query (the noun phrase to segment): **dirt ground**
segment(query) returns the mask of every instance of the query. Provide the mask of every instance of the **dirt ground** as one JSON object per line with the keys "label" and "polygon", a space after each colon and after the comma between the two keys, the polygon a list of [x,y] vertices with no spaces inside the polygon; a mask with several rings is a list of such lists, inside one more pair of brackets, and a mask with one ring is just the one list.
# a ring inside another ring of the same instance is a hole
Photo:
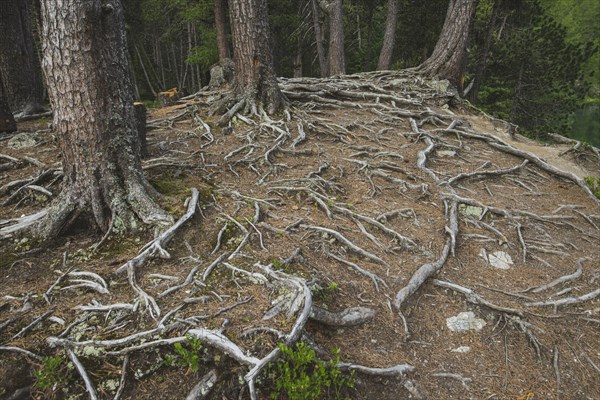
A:
{"label": "dirt ground", "polygon": [[[371,309],[375,315],[357,326],[328,325],[310,318],[301,336],[326,360],[339,347],[341,361],[378,369],[407,364],[415,369],[392,377],[357,373],[355,387],[343,393],[351,399],[600,399],[600,203],[581,183],[586,176],[600,177],[600,160],[594,149],[569,144],[539,144],[509,132],[509,126],[456,102],[439,86],[407,75],[388,73],[318,80],[284,80],[281,86],[290,100],[289,115],[234,117],[226,128],[217,127],[207,109],[221,94],[207,91],[171,107],[149,111],[148,156],[143,163],[147,178],[162,195],[161,205],[178,219],[184,215],[191,188],[198,188],[199,200],[194,215],[179,228],[166,248],[170,257],[153,257],[136,269],[133,281],[116,270],[137,255],[154,233],[148,229],[108,239],[95,249],[104,236],[83,226],[46,245],[19,234],[0,238],[0,399],[8,399],[23,387],[22,398],[88,398],[84,383],[65,350],[73,348],[102,399],[113,398],[120,385],[123,399],[183,399],[209,370],[216,369],[218,378],[208,399],[249,399],[245,377],[251,367],[205,340],[198,372],[164,361],[175,352],[171,342],[129,352],[125,369],[123,354],[107,354],[155,340],[182,337],[190,328],[219,332],[248,356],[263,358],[279,343],[274,330],[288,334],[301,318],[301,308],[286,303],[290,290],[262,267],[266,266],[309,287],[313,305],[335,313],[358,306]],[[42,210],[60,190],[60,156],[47,120],[20,123],[19,129],[34,136],[36,147],[16,149],[9,146],[16,133],[0,138],[0,227],[4,229],[20,217]],[[34,384],[43,363],[12,348],[18,347],[42,356],[61,356],[58,382],[45,390]],[[451,331],[447,319],[472,311],[480,330]],[[440,270],[398,302],[398,296],[427,268],[439,264]],[[258,398],[268,398],[273,383],[266,372],[256,381]],[[161,316],[140,304],[137,287],[155,300]],[[99,279],[67,272],[93,272],[106,281],[105,289],[77,285],[83,279],[104,286]],[[91,343],[121,338],[152,331],[124,345]],[[128,305],[110,310],[84,310],[82,305]],[[278,303],[283,310],[267,320],[262,318]],[[452,230],[452,209],[456,209],[457,231]],[[52,348],[48,337],[65,339]],[[206,267],[221,259],[210,272]],[[185,283],[179,290],[164,291]]]}

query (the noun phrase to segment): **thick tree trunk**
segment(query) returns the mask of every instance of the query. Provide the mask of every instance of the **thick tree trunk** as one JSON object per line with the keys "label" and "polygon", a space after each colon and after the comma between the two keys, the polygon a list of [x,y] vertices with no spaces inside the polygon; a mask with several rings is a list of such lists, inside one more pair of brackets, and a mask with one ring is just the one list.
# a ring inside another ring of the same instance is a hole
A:
{"label": "thick tree trunk", "polygon": [[283,104],[284,98],[278,86],[274,71],[269,35],[267,0],[237,0],[230,3],[230,14],[233,37],[234,63],[235,67],[233,89],[236,97],[244,103],[245,112],[258,113],[258,107],[264,106],[269,113],[275,113]]}
{"label": "thick tree trunk", "polygon": [[225,9],[227,0],[215,0],[215,22],[217,37],[217,44],[219,56],[219,61],[222,62],[227,59],[231,58],[229,47],[227,39],[226,22],[226,16]]}
{"label": "thick tree trunk", "polygon": [[88,222],[104,231],[111,229],[117,233],[139,228],[140,222],[151,224],[169,222],[170,218],[156,204],[149,193],[157,194],[143,177],[140,160],[140,146],[127,59],[125,31],[122,6],[119,0],[41,0],[42,27],[43,66],[54,111],[54,124],[62,157],[64,177],[63,190],[51,206],[45,219],[37,227],[37,234],[42,237],[52,237],[67,228],[75,220]]}
{"label": "thick tree trunk", "polygon": [[0,75],[0,134],[12,132],[16,131],[16,124],[9,106],[5,98],[3,88],[2,80]]}
{"label": "thick tree trunk", "polygon": [[345,73],[344,37],[343,18],[343,0],[333,0],[330,6],[330,34],[328,59],[329,69],[329,75],[337,75]]}
{"label": "thick tree trunk", "polygon": [[398,0],[388,0],[386,26],[383,43],[378,62],[377,70],[388,70],[390,67],[395,42],[397,22],[397,17],[399,8],[399,4]]}
{"label": "thick tree trunk", "polygon": [[3,78],[6,98],[13,112],[22,112],[27,115],[42,112],[43,88],[41,77],[38,70],[37,53],[34,46],[29,5],[29,0],[0,0],[0,74]]}
{"label": "thick tree trunk", "polygon": [[447,12],[445,22],[443,28],[432,55],[422,64],[417,69],[426,76],[448,79],[451,83],[462,91],[462,87],[464,72],[466,61],[466,53],[470,31],[474,15],[476,10],[477,0],[451,0]]}
{"label": "thick tree trunk", "polygon": [[323,42],[324,42],[324,37],[321,26],[319,7],[316,0],[311,0],[312,8],[313,28],[315,35],[315,40],[316,46],[319,65],[320,75],[322,77],[326,77],[328,68],[327,69],[327,64]]}

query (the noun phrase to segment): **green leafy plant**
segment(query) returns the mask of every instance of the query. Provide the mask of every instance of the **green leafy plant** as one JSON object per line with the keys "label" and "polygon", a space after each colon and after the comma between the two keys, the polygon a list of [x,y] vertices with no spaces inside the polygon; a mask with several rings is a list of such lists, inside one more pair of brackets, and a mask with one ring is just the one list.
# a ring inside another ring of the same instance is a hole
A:
{"label": "green leafy plant", "polygon": [[53,357],[51,356],[46,356],[42,358],[42,364],[40,368],[34,371],[34,375],[36,379],[35,387],[42,390],[50,389],[56,384],[60,384],[64,382],[64,376],[61,372],[63,361],[60,356]]}
{"label": "green leafy plant", "polygon": [[339,284],[336,282],[331,282],[327,287],[323,287],[316,285],[312,290],[314,296],[326,302],[332,300],[334,295],[339,289]]}
{"label": "green leafy plant", "polygon": [[587,176],[589,177],[585,177],[585,182],[592,192],[597,198],[600,198],[600,177],[596,178],[595,178],[591,176]]}
{"label": "green leafy plant", "polygon": [[327,363],[317,357],[315,351],[304,343],[300,342],[290,348],[282,344],[278,345],[284,356],[270,368],[274,376],[275,389],[271,394],[271,399],[280,399],[284,395],[291,400],[308,400],[317,398],[322,394],[328,394],[327,398],[340,399],[342,389],[346,387],[352,388],[354,384],[354,378],[353,374],[348,375],[343,373],[338,366],[339,362],[339,349],[334,349],[332,358]]}
{"label": "green leafy plant", "polygon": [[164,363],[167,365],[178,365],[182,367],[186,367],[190,370],[194,372],[198,371],[202,360],[201,351],[203,348],[201,340],[196,337],[190,335],[186,335],[186,339],[184,343],[175,343],[173,347],[176,354],[172,356],[168,354],[164,359]]}

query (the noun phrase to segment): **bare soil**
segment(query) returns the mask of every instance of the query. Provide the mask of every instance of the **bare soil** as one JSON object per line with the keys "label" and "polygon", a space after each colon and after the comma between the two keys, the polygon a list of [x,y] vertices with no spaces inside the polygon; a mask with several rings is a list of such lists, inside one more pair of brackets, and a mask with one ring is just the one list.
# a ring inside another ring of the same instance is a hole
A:
{"label": "bare soil", "polygon": [[[291,101],[288,115],[235,117],[225,129],[215,126],[216,117],[208,116],[208,107],[221,94],[207,91],[173,106],[149,112],[149,157],[143,162],[148,180],[164,195],[161,204],[177,219],[184,214],[191,187],[201,192],[196,214],[179,229],[167,248],[170,258],[155,257],[136,270],[137,285],[156,300],[162,314],[154,320],[141,305],[137,310],[83,311],[76,307],[91,304],[134,304],[137,296],[126,276],[115,272],[153,238],[147,228],[124,236],[111,236],[94,252],[92,246],[104,236],[83,226],[45,245],[24,235],[0,238],[0,358],[0,399],[8,399],[19,388],[32,388],[24,398],[87,398],[84,382],[68,362],[64,346],[50,347],[46,338],[60,335],[71,342],[101,398],[113,398],[122,374],[123,356],[105,354],[147,341],[182,336],[191,327],[219,331],[250,356],[263,358],[277,345],[277,337],[264,330],[246,336],[248,329],[269,327],[287,334],[298,317],[282,312],[267,321],[262,318],[285,291],[221,264],[203,281],[204,270],[221,255],[230,256],[228,264],[251,273],[262,273],[256,262],[303,279],[312,290],[313,304],[333,312],[359,306],[375,310],[375,317],[356,327],[335,327],[312,321],[304,327],[302,339],[316,348],[325,360],[339,347],[342,361],[380,369],[406,363],[416,367],[411,374],[390,377],[356,374],[357,384],[343,395],[353,399],[600,399],[600,204],[580,183],[585,176],[600,176],[600,159],[589,149],[569,151],[573,144],[540,144],[508,133],[508,127],[460,104],[453,106],[452,94],[434,90],[434,86],[408,75],[365,75],[328,80],[288,80],[281,83]],[[250,398],[243,378],[249,368],[206,343],[199,371],[163,362],[166,356],[175,354],[171,344],[130,352],[122,399],[183,399],[207,372],[215,367],[219,378],[208,399]],[[19,132],[35,132],[41,142],[34,148],[13,149],[6,146],[14,134],[0,138],[1,153],[19,161],[0,160],[0,186],[38,176],[43,170],[60,169],[60,154],[46,120],[21,123]],[[449,217],[447,211],[455,200],[459,207],[456,245],[440,270],[397,308],[394,300],[421,266],[439,260],[448,237]],[[9,220],[41,210],[51,200],[36,190],[23,189],[0,209],[1,220]],[[62,356],[61,383],[43,390],[37,386],[33,371],[41,369],[41,362],[5,347],[16,346],[42,356]],[[157,327],[159,320],[180,305],[186,305],[168,317],[170,328],[126,345],[90,351],[76,342],[121,338]],[[49,303],[42,296],[68,269],[94,272],[106,280],[109,293],[102,294],[88,287],[70,288],[67,277],[50,292]],[[486,323],[482,330],[450,331],[446,319],[469,310]],[[526,158],[491,144],[522,150],[573,176],[560,176],[532,160],[510,173],[505,170],[521,165]],[[511,257],[510,269],[495,268],[480,255],[503,251]],[[488,302],[484,305],[459,292],[434,284],[432,278],[462,286]],[[314,228],[330,228],[383,262],[361,255],[335,236]],[[258,398],[268,398],[272,383],[266,373],[257,382]],[[199,266],[191,284],[160,298],[159,293],[185,281],[191,269]],[[39,184],[56,195],[60,189],[59,172]],[[379,277],[374,280],[335,258],[348,261]],[[578,272],[582,272],[544,290],[535,290],[559,278]],[[569,304],[527,305],[538,302],[570,299]],[[385,231],[359,217],[369,217],[386,226]],[[2,203],[16,191],[0,189]],[[52,312],[28,330],[21,331],[46,312]],[[206,296],[205,302],[185,303],[186,299]],[[361,97],[363,93],[380,94],[382,98]],[[300,256],[284,263],[298,248]],[[460,174],[471,174],[447,183]]]}

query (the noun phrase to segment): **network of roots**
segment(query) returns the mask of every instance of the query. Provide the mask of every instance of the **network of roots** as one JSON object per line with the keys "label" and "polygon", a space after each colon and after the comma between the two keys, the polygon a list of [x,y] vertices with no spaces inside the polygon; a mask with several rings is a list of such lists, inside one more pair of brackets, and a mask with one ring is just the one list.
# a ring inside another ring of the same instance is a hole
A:
{"label": "network of roots", "polygon": [[[31,357],[63,351],[76,366],[89,394],[97,393],[104,379],[120,379],[119,394],[133,390],[126,379],[149,380],[174,345],[197,337],[208,351],[201,361],[202,389],[210,390],[216,382],[245,397],[266,398],[268,390],[256,380],[281,353],[277,343],[309,342],[326,359],[332,347],[341,348],[342,368],[364,375],[392,377],[400,391],[418,398],[441,398],[450,393],[465,398],[515,397],[535,393],[544,398],[592,398],[598,395],[598,359],[600,204],[580,177],[549,164],[509,133],[511,126],[461,105],[449,106],[455,98],[444,81],[425,80],[408,72],[381,72],[323,79],[286,79],[279,82],[289,104],[279,115],[232,115],[226,127],[219,128],[206,116],[209,106],[223,97],[218,91],[202,91],[159,114],[148,123],[151,157],[143,164],[150,181],[167,186],[177,223],[148,243],[116,257],[109,252],[125,239],[108,236],[101,245],[75,253],[71,250],[41,281],[47,286],[36,293],[8,293],[3,283],[4,302],[15,309],[27,304],[30,311],[0,328],[3,349],[32,349]],[[482,333],[454,333],[446,325],[446,319],[465,311],[473,311],[485,324]],[[60,169],[46,168],[43,174],[3,191],[5,205],[16,202],[23,193],[50,181]],[[5,222],[4,235],[13,234],[15,225],[29,222],[18,216]],[[103,362],[112,366],[111,372],[98,372]],[[597,152],[591,149],[592,164],[598,166]],[[467,346],[471,352],[452,351]]]}

